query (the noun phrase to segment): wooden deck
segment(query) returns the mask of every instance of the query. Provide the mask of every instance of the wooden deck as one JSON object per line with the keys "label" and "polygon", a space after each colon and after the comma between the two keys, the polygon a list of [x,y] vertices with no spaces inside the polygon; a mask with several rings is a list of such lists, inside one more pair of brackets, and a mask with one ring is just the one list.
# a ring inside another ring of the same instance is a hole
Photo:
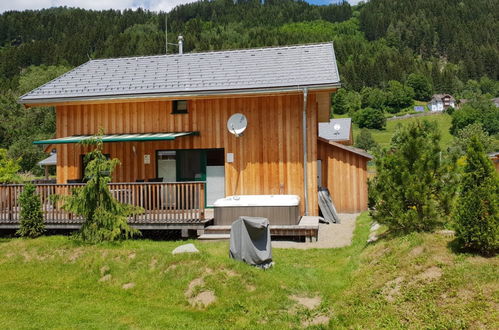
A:
{"label": "wooden deck", "polygon": [[[132,226],[139,229],[170,230],[184,229],[189,230],[198,230],[203,228],[213,219],[205,217],[205,182],[178,182],[176,183],[110,183],[109,187],[115,198],[121,202],[141,207],[145,210],[142,214],[131,217],[127,220]],[[81,226],[83,219],[64,210],[56,203],[51,200],[50,195],[68,195],[76,188],[83,186],[83,184],[37,184],[36,189],[41,201],[45,224],[47,229],[76,229]],[[20,216],[20,208],[18,200],[24,185],[0,185],[0,229],[18,229]]]}
{"label": "wooden deck", "polygon": [[[303,237],[307,240],[311,242],[314,238],[317,242],[319,226],[319,217],[313,216],[302,216],[298,225],[270,225],[270,233],[272,237],[292,237],[299,238]],[[209,240],[218,240],[229,239],[231,226],[229,225],[212,225],[205,228],[205,230],[201,233],[200,239]]]}

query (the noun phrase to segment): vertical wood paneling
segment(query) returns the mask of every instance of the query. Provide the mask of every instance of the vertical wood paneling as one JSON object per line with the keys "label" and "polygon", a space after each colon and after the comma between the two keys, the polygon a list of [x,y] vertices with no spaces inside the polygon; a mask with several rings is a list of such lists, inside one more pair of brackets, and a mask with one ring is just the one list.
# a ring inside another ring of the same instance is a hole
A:
{"label": "vertical wood paneling", "polygon": [[[243,194],[295,194],[301,196],[303,213],[304,208],[303,197],[302,95],[283,94],[274,96],[213,99],[197,99],[189,101],[189,114],[171,114],[171,101],[158,101],[127,103],[93,104],[57,107],[57,138],[77,134],[95,134],[101,126],[107,134],[151,132],[176,132],[194,130],[200,132],[200,136],[183,137],[173,141],[109,143],[104,145],[104,152],[121,161],[122,165],[117,167],[113,180],[119,182],[133,182],[138,179],[147,179],[156,177],[155,150],[224,148],[226,153],[234,153],[234,163],[225,163],[226,187],[226,195]],[[309,94],[307,123],[308,163],[308,190],[310,211],[311,215],[317,215],[317,101],[314,94]],[[83,147],[76,145],[57,145],[59,155],[57,177],[58,183],[63,183],[70,179],[80,179],[80,155],[84,153]],[[227,119],[236,112],[245,114],[248,119],[248,128],[242,137],[237,138],[228,132],[226,126]],[[151,156],[151,164],[145,165],[143,160],[146,153]]]}
{"label": "vertical wood paneling", "polygon": [[345,213],[355,213],[367,210],[367,165],[368,159],[356,154],[319,140],[317,144],[317,151],[318,159],[322,159],[322,184],[328,188],[334,203],[338,212]]}

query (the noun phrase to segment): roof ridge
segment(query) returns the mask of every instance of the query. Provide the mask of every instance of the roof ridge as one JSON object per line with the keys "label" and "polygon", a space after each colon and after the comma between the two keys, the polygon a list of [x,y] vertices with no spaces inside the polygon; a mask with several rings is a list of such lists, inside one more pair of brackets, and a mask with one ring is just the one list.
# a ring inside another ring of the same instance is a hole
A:
{"label": "roof ridge", "polygon": [[187,56],[207,54],[227,53],[234,52],[250,51],[269,50],[281,49],[298,48],[302,48],[314,46],[329,45],[335,46],[332,40],[327,42],[313,43],[301,44],[297,44],[278,46],[267,46],[252,48],[243,48],[220,50],[210,50],[198,52],[195,51],[187,53],[180,54],[176,53],[166,54],[146,55],[136,56],[128,56],[91,59],[90,61],[83,63],[102,61],[115,60],[136,59],[147,58],[164,57]]}

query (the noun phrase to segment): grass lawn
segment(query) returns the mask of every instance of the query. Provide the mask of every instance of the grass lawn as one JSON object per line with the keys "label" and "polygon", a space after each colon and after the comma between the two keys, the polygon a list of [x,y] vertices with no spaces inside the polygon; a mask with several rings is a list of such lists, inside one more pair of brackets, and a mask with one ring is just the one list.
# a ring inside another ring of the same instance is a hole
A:
{"label": "grass lawn", "polygon": [[[441,147],[445,149],[449,146],[452,141],[453,137],[450,133],[449,130],[451,126],[451,116],[447,114],[443,113],[442,114],[426,116],[422,117],[410,118],[394,120],[387,121],[386,130],[381,130],[369,129],[375,141],[381,145],[385,147],[389,145],[393,134],[398,125],[403,125],[409,122],[419,120],[426,120],[430,121],[437,122],[441,133]],[[354,141],[360,131],[360,130],[356,124],[354,124],[353,129]]]}
{"label": "grass lawn", "polygon": [[[185,242],[170,242],[135,240],[116,244],[82,245],[62,236],[43,237],[35,240],[0,239],[0,328],[215,328],[299,328],[315,320],[329,318],[329,324],[315,327],[354,328],[395,328],[498,327],[498,291],[499,265],[498,258],[484,258],[451,252],[449,246],[450,238],[436,234],[418,234],[382,240],[370,245],[365,244],[369,232],[370,218],[364,213],[358,220],[352,245],[346,248],[318,250],[294,250],[274,249],[273,254],[277,266],[264,272],[228,258],[228,242],[194,242],[202,253],[191,255],[171,255],[171,249]],[[217,299],[208,307],[192,306],[188,299],[204,291],[212,291]],[[316,305],[310,309],[292,300],[292,296],[315,298]],[[124,290],[125,283],[132,287]]]}

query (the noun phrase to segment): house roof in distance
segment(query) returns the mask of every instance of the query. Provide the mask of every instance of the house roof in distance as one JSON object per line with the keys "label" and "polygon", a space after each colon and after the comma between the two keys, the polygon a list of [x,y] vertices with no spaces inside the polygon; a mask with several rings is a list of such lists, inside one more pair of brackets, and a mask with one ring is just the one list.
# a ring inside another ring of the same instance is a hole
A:
{"label": "house roof in distance", "polygon": [[315,44],[251,49],[134,57],[91,60],[55,79],[21,96],[19,102],[25,104],[35,104],[107,99],[151,97],[170,97],[203,95],[232,94],[251,92],[255,93],[277,91],[297,90],[306,87],[314,89],[339,87],[340,81],[332,42]]}
{"label": "house roof in distance", "polygon": [[452,95],[448,94],[434,94],[431,99],[430,102],[430,103],[432,102],[443,101],[444,98],[448,98],[451,101],[455,101],[454,97]]}
{"label": "house roof in distance", "polygon": [[319,123],[318,136],[330,141],[346,141],[350,140],[351,126],[351,118],[339,118],[335,119],[330,119],[330,121],[325,123]]}

